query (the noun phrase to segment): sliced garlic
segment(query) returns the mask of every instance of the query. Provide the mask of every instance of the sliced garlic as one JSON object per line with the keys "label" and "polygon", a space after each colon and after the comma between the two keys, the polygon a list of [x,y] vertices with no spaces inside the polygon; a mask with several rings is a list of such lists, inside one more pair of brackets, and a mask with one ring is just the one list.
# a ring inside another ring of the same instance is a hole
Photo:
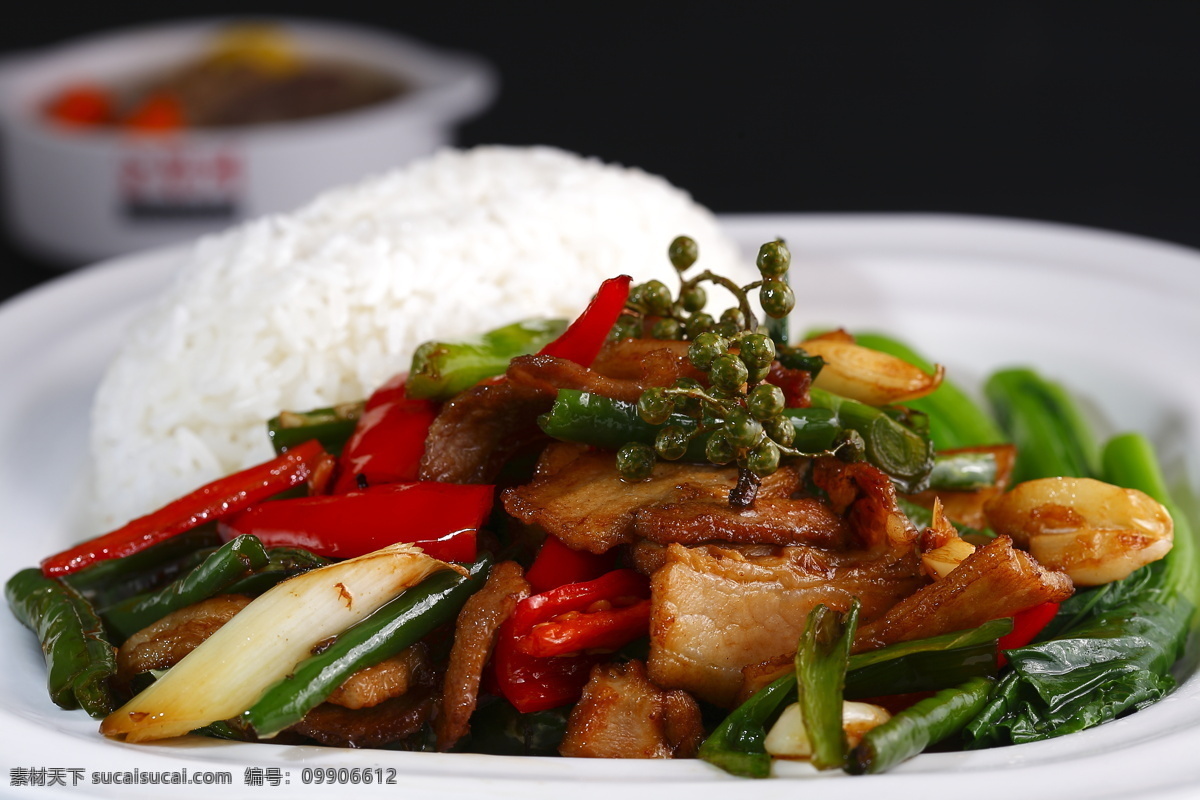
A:
{"label": "sliced garlic", "polygon": [[986,504],[985,511],[989,525],[996,533],[1008,535],[1044,566],[1065,571],[1077,586],[1091,586],[1122,579],[1140,567],[1163,557],[1173,545],[1173,521],[1167,509],[1152,498],[1138,490],[1122,488],[1093,479],[1060,477],[1026,481]]}
{"label": "sliced garlic", "polygon": [[944,369],[940,364],[931,375],[897,357],[856,344],[842,336],[829,336],[811,339],[800,344],[801,348],[810,354],[822,357],[826,363],[814,381],[814,386],[869,405],[878,406],[901,403],[927,395],[938,387],[943,379]]}
{"label": "sliced garlic", "polygon": [[[764,748],[772,757],[790,759],[809,759],[813,753],[805,727],[802,710],[797,702],[786,707],[764,740]],[[844,701],[842,715],[843,729],[846,734],[849,747],[854,748],[869,731],[889,720],[891,715],[885,708],[871,704],[853,701]]]}
{"label": "sliced garlic", "polygon": [[936,580],[944,577],[975,551],[975,546],[960,538],[956,538],[943,545],[921,556],[921,564],[923,569],[928,576]]}

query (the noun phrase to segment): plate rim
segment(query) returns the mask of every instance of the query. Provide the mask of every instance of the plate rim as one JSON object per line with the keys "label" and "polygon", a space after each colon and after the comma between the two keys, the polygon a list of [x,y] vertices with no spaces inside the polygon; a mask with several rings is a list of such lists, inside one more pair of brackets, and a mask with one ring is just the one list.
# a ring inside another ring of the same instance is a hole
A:
{"label": "plate rim", "polygon": [[[717,215],[730,234],[744,244],[753,236],[773,226],[809,233],[825,231],[824,237],[804,244],[815,247],[835,247],[838,242],[865,229],[894,230],[908,240],[949,228],[969,241],[972,236],[1016,236],[1018,248],[1054,241],[1069,249],[1081,247],[1107,253],[1117,248],[1117,256],[1134,251],[1154,255],[1152,269],[1168,275],[1190,265],[1197,280],[1185,282],[1189,290],[1200,296],[1200,252],[1185,247],[1126,234],[1067,225],[968,215],[888,214],[746,214]],[[108,260],[45,282],[0,304],[0,364],[6,359],[6,332],[33,321],[48,325],[47,309],[62,302],[98,302],[104,294],[139,286],[165,285],[184,248],[172,247]],[[973,776],[1002,771],[1011,776],[1010,766],[1034,773],[1044,770],[1044,761],[1065,758],[1094,764],[1112,750],[1107,732],[1114,724],[1141,738],[1131,749],[1153,750],[1178,729],[1156,732],[1136,723],[1160,706],[1186,705],[1193,718],[1192,707],[1200,708],[1200,677],[1194,675],[1184,684],[1196,690],[1185,696],[1174,695],[1134,717],[1061,739],[971,754],[988,756],[954,776]],[[865,780],[849,779],[874,794],[888,782],[907,787],[917,775],[936,784],[947,776],[938,764],[974,760],[954,754],[934,754],[914,761],[887,775]],[[715,774],[707,765],[680,763],[667,766],[669,777],[647,782],[647,777],[636,778],[627,786],[651,791],[647,786],[668,779],[697,787],[725,787],[725,776]],[[824,797],[857,797],[859,789],[847,788],[847,782],[819,777]],[[486,759],[485,780],[501,772],[505,780],[516,780],[498,760],[506,757],[473,756],[470,760]],[[97,739],[95,745],[105,751],[144,754],[146,749]],[[788,779],[753,784],[770,795],[796,785]],[[334,748],[311,748],[303,757],[327,761],[344,752]],[[605,775],[605,770],[589,770],[588,775],[610,789],[624,780]],[[561,769],[561,775],[529,778],[557,786],[578,770]],[[179,759],[180,748],[154,745],[154,752]],[[963,246],[959,237],[937,238],[950,251]],[[396,761],[406,763],[429,754],[393,754]],[[0,696],[0,720],[14,716]],[[513,757],[514,768],[536,761],[563,762]],[[1200,742],[1199,722],[1191,726],[1192,742]],[[1030,748],[1037,748],[1039,757],[1029,762]],[[787,768],[783,771],[804,773],[804,768]],[[223,763],[239,765],[244,761],[226,759]],[[1093,743],[1101,745],[1099,752],[1090,749]]]}

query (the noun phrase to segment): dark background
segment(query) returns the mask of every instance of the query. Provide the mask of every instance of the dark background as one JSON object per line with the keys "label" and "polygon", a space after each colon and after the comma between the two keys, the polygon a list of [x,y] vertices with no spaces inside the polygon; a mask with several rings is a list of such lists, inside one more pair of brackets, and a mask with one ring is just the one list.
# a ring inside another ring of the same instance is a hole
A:
{"label": "dark background", "polygon": [[[925,211],[997,215],[1103,227],[1200,247],[1198,149],[1200,145],[1200,2],[879,2],[777,3],[377,2],[233,4],[182,0],[167,5],[29,4],[0,31],[0,51],[20,50],[131,23],[213,14],[280,13],[329,17],[389,27],[430,43],[479,53],[498,68],[501,92],[490,110],[463,128],[459,143],[551,144],[661,174],[718,212]],[[0,300],[56,273],[0,239]]]}

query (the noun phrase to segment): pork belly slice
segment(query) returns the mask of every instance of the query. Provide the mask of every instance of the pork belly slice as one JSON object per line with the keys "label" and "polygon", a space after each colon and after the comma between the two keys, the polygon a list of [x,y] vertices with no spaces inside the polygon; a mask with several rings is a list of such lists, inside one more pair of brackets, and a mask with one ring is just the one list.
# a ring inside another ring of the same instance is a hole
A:
{"label": "pork belly slice", "polygon": [[913,548],[919,533],[898,505],[896,489],[890,478],[880,470],[867,462],[846,463],[834,457],[821,457],[813,461],[812,478],[815,484],[826,492],[834,512],[845,516],[862,548],[870,550],[888,550],[906,553]]}
{"label": "pork belly slice", "polygon": [[287,729],[288,733],[301,735],[328,746],[359,748],[375,748],[404,739],[419,732],[430,718],[435,703],[431,686],[413,686],[402,695],[384,701],[368,708],[350,709],[330,703],[323,703],[310,710],[300,722]]}
{"label": "pork belly slice", "polygon": [[249,596],[229,594],[215,596],[172,612],[132,635],[120,647],[116,655],[118,680],[126,684],[136,675],[153,670],[168,669],[198,646],[252,601]]}
{"label": "pork belly slice", "polygon": [[688,355],[690,341],[631,338],[607,342],[591,366],[592,370],[607,377],[634,381],[643,388],[651,386],[669,386],[682,376],[707,383],[707,375],[691,365]]}
{"label": "pork belly slice", "polygon": [[553,396],[562,388],[585,391],[628,402],[636,402],[644,390],[643,386],[635,380],[608,377],[570,360],[542,355],[518,356],[511,361],[506,374],[509,381],[528,389]]}
{"label": "pork belly slice", "polygon": [[375,748],[407,738],[419,732],[431,718],[435,707],[437,674],[432,666],[426,644],[418,643],[394,657],[359,671],[349,678],[322,703],[311,709],[299,722],[287,729],[288,734],[303,736],[328,746],[359,748]]}
{"label": "pork belly slice", "polygon": [[713,545],[690,547],[668,544],[665,561],[651,578],[652,606],[648,668],[651,680],[665,689],[684,689],[701,699],[725,707],[732,707],[743,684],[743,668],[794,653],[809,611],[820,603],[845,611],[855,596],[861,599],[861,617],[870,621],[924,584],[915,548],[877,553],[833,552],[805,546],[775,548],[770,554],[746,553]]}
{"label": "pork belly slice", "polygon": [[686,360],[686,343],[657,342],[647,350],[645,345],[629,345],[610,350],[606,363],[614,370],[622,358],[637,364],[637,379],[609,376],[566,359],[536,354],[512,359],[503,380],[486,381],[447,401],[430,427],[420,469],[420,479],[457,483],[490,483],[508,460],[545,438],[537,425],[537,416],[550,410],[559,389],[566,388],[597,393],[609,397],[636,402],[647,385],[669,385],[679,376],[699,374]]}
{"label": "pork belly slice", "polygon": [[1026,553],[1013,547],[1011,539],[1001,536],[976,550],[945,576],[902,600],[880,617],[859,628],[854,645],[854,652],[873,650],[893,643],[928,637],[976,627],[989,620],[1011,616],[1017,612],[1048,601],[1060,602],[1073,594],[1073,584],[1067,574],[1048,570]]}
{"label": "pork belly slice", "polygon": [[[637,510],[653,504],[700,500],[727,503],[728,493],[736,484],[737,472],[731,468],[664,462],[657,462],[649,479],[638,482],[622,482],[616,470],[614,453],[606,451],[587,451],[570,444],[554,443],[542,455],[542,464],[554,464],[554,469],[540,466],[533,481],[523,486],[506,490],[502,497],[504,508],[513,517],[528,524],[537,525],[575,549],[599,553],[637,539],[634,527]],[[799,472],[787,465],[765,479],[758,495],[763,500],[787,497],[800,486]],[[574,458],[565,458],[571,451],[576,454]]]}
{"label": "pork belly slice", "polygon": [[446,402],[431,425],[420,466],[419,478],[423,480],[465,484],[472,483],[491,483],[510,459],[545,438],[537,424],[537,417],[552,407],[555,395],[506,381],[481,383]]}
{"label": "pork belly slice", "polygon": [[528,596],[531,590],[518,563],[506,560],[491,567],[485,585],[467,600],[457,618],[454,638],[443,683],[443,692],[434,726],[439,750],[450,750],[469,730],[469,721],[476,707],[483,670],[493,651],[499,627],[509,618],[520,600]]}
{"label": "pork belly slice", "polygon": [[414,686],[428,684],[431,667],[427,647],[424,643],[418,642],[403,651],[376,664],[359,670],[350,676],[326,698],[326,702],[350,709],[370,708],[405,693]]}
{"label": "pork belly slice", "polygon": [[659,543],[699,544],[709,542],[755,543],[774,545],[808,544],[830,549],[843,549],[850,544],[850,527],[822,501],[815,498],[757,498],[751,508],[732,508],[726,497],[652,504],[635,510],[633,514],[633,533],[636,537]]}
{"label": "pork belly slice", "polygon": [[694,756],[704,736],[700,710],[695,700],[684,691],[664,691],[649,680],[642,662],[634,660],[623,664],[602,664],[594,667],[581,699],[571,712],[566,732],[559,748],[560,755],[568,757],[612,758],[684,758]]}
{"label": "pork belly slice", "polygon": [[627,339],[607,344],[591,367],[585,367],[571,360],[536,354],[516,357],[511,361],[506,373],[509,380],[539,391],[552,393],[562,388],[585,391],[628,402],[636,402],[649,386],[669,386],[682,376],[704,381],[706,376],[690,364],[687,354],[689,342],[646,339]]}

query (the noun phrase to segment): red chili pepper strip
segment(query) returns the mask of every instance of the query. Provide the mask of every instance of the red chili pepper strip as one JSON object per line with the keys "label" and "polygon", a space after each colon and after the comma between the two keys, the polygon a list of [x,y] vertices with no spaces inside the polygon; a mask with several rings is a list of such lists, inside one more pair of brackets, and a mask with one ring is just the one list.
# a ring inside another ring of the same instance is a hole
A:
{"label": "red chili pepper strip", "polygon": [[364,410],[370,410],[378,405],[407,399],[407,386],[408,372],[403,372],[395,375],[379,387],[370,395],[365,404]]}
{"label": "red chili pepper strip", "polygon": [[150,514],[138,518],[118,529],[49,557],[41,562],[42,573],[49,577],[67,575],[98,561],[127,556],[210,521],[232,514],[305,482],[325,451],[315,439],[294,447],[276,458],[214,481]]}
{"label": "red chili pepper strip", "polygon": [[497,689],[520,713],[531,713],[559,707],[578,701],[589,678],[591,669],[602,657],[594,655],[583,655],[567,657],[541,658],[522,653],[518,648],[519,637],[515,631],[515,620],[511,617],[500,627],[492,657],[493,677]]}
{"label": "red chili pepper strip", "polygon": [[476,532],[490,512],[494,495],[493,486],[475,484],[469,485],[429,482],[382,485],[354,493],[283,499],[260,504],[220,522],[217,529],[225,542],[244,533],[258,537],[265,547],[285,546],[302,548],[321,556],[342,559],[360,556],[397,542],[407,542],[420,547],[430,556],[447,561],[472,562],[476,556]]}
{"label": "red chili pepper strip", "polygon": [[534,656],[521,651],[522,642],[537,625],[551,621],[563,614],[583,612],[594,604],[604,601],[615,604],[633,602],[649,597],[648,579],[633,570],[615,570],[590,581],[565,585],[522,600],[499,631],[492,661],[496,686],[501,694],[522,713],[549,709],[577,701],[588,679],[591,667],[603,657],[590,654],[548,657]]}
{"label": "red chili pepper strip", "polygon": [[554,536],[547,536],[534,561],[525,576],[534,593],[539,594],[569,583],[589,581],[598,577],[613,569],[615,562],[615,552],[611,551],[601,554],[572,549]]}
{"label": "red chili pepper strip", "polygon": [[1000,651],[999,662],[1001,667],[1007,662],[1002,651],[1023,647],[1032,642],[1037,635],[1048,625],[1058,612],[1060,604],[1048,601],[1019,612],[1013,616],[1014,626],[1010,632],[999,639],[998,646]]}
{"label": "red chili pepper strip", "polygon": [[646,599],[627,606],[564,615],[536,626],[518,642],[518,650],[533,656],[548,657],[569,655],[589,650],[614,650],[648,634],[651,611],[651,601]]}
{"label": "red chili pepper strip", "polygon": [[430,426],[437,414],[437,405],[430,400],[410,399],[404,395],[403,383],[394,378],[374,393],[368,400],[354,431],[343,450],[339,463],[339,473],[331,493],[340,494],[360,489],[360,475],[367,486],[414,481],[418,478],[420,464]]}
{"label": "red chili pepper strip", "polygon": [[523,600],[514,611],[513,618],[517,620],[522,635],[537,625],[569,612],[583,612],[596,603],[603,601],[615,604],[628,604],[628,601],[649,597],[649,582],[645,576],[631,569],[618,569],[590,581],[567,584]]}
{"label": "red chili pepper strip", "polygon": [[622,275],[604,281],[584,312],[557,338],[542,348],[539,354],[570,360],[587,367],[595,360],[627,301],[632,280],[630,276]]}

